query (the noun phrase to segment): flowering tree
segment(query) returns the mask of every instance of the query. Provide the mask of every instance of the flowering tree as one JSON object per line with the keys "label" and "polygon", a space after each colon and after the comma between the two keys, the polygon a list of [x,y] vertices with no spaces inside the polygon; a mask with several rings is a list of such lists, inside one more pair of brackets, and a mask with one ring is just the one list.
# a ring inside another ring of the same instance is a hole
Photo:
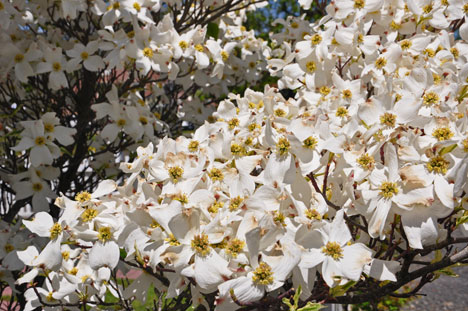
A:
{"label": "flowering tree", "polygon": [[[156,1],[144,0],[102,1],[65,0],[58,2],[0,0],[1,41],[0,76],[2,151],[1,289],[12,287],[21,309],[71,310],[112,308],[131,309],[134,301],[146,302],[148,291],[156,292],[151,305],[164,310],[208,309],[225,310],[245,309],[314,310],[325,302],[349,304],[375,300],[385,295],[412,296],[452,265],[468,261],[467,163],[468,143],[468,45],[468,2],[460,0],[433,1],[373,0],[298,1],[304,15],[276,19],[274,31],[267,37],[243,27],[249,11],[265,4],[257,1]],[[132,269],[143,272],[130,284],[121,281],[116,272]],[[395,291],[417,278],[419,282],[407,294]],[[198,127],[193,133],[182,133],[183,121]],[[313,23],[306,16],[324,15]],[[264,81],[276,82],[259,90]]]}

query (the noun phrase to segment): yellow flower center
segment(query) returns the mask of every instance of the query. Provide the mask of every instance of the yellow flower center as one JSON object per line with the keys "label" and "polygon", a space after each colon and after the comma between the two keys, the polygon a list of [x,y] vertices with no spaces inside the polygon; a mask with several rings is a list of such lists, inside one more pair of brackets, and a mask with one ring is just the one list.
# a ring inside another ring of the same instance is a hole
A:
{"label": "yellow flower center", "polygon": [[180,244],[180,243],[175,237],[173,234],[169,234],[168,238],[165,239],[165,241],[169,243],[172,246],[179,246]]}
{"label": "yellow flower center", "polygon": [[197,44],[196,46],[195,44],[195,49],[200,52],[203,52],[204,50],[204,49],[203,45],[199,44]]}
{"label": "yellow flower center", "polygon": [[136,1],[133,5],[133,8],[138,12],[140,12],[141,8],[141,5],[138,3]]}
{"label": "yellow flower center", "polygon": [[374,158],[366,153],[362,155],[357,159],[357,163],[365,170],[371,170],[374,168],[375,162]]}
{"label": "yellow flower center", "polygon": [[306,63],[306,69],[311,73],[313,73],[316,69],[316,63],[314,61],[310,61]]}
{"label": "yellow flower center", "polygon": [[224,203],[219,201],[217,201],[213,203],[208,209],[209,212],[214,214],[218,212],[218,210],[224,206]]}
{"label": "yellow flower center", "polygon": [[467,153],[468,153],[468,138],[465,138],[462,142],[464,152]]}
{"label": "yellow flower center", "polygon": [[191,242],[191,247],[198,255],[202,256],[206,256],[210,252],[210,248],[209,244],[208,235],[201,233],[203,234],[197,235],[195,235]]}
{"label": "yellow flower center", "polygon": [[178,180],[182,177],[184,170],[179,166],[175,166],[173,167],[169,167],[168,171],[169,175],[174,183],[178,182]]}
{"label": "yellow flower center", "polygon": [[54,225],[50,228],[49,233],[50,231],[50,237],[52,240],[57,238],[62,232],[63,231],[62,226],[58,223],[54,223]]}
{"label": "yellow flower center", "polygon": [[375,67],[379,69],[381,69],[387,64],[387,60],[383,57],[379,57],[375,62]]}
{"label": "yellow flower center", "polygon": [[223,61],[227,61],[229,57],[229,53],[223,50],[222,52],[221,50],[221,54],[220,52]]}
{"label": "yellow flower center", "polygon": [[46,138],[43,136],[39,136],[35,138],[35,144],[39,146],[45,145],[46,141]]}
{"label": "yellow flower center", "polygon": [[199,142],[195,140],[192,140],[188,145],[188,149],[190,152],[194,152],[198,151],[199,146]]}
{"label": "yellow flower center", "polygon": [[315,34],[311,37],[311,41],[313,45],[315,45],[319,44],[322,40],[322,38],[320,34]]}
{"label": "yellow flower center", "polygon": [[320,220],[322,219],[322,215],[315,209],[307,209],[305,212],[306,219],[307,218],[311,220]]}
{"label": "yellow flower center", "polygon": [[234,211],[238,209],[244,200],[244,198],[238,196],[234,198],[231,198],[229,208],[230,211]]}
{"label": "yellow flower center", "polygon": [[236,258],[241,251],[242,253],[242,251],[245,246],[245,242],[236,238],[234,238],[227,243],[226,249],[226,253],[234,258]]}
{"label": "yellow flower center", "polygon": [[346,107],[342,106],[340,106],[336,111],[335,115],[338,117],[343,118],[347,116],[348,114],[348,109]]}
{"label": "yellow flower center", "polygon": [[322,252],[326,255],[331,257],[335,260],[339,260],[339,259],[343,258],[343,250],[340,245],[336,242],[329,242],[323,247],[322,248]]}
{"label": "yellow flower center", "polygon": [[429,162],[427,164],[427,168],[429,172],[434,172],[440,174],[446,174],[447,171],[450,164],[450,162],[446,160],[443,156],[436,156],[431,158]]}
{"label": "yellow flower center", "polygon": [[350,99],[352,98],[352,94],[351,90],[347,89],[346,89],[342,91],[342,97],[345,99]]}
{"label": "yellow flower center", "polygon": [[450,51],[455,58],[458,58],[459,56],[459,51],[456,47],[452,47],[450,50]]}
{"label": "yellow flower center", "polygon": [[310,136],[304,140],[303,143],[303,147],[309,149],[315,149],[316,145],[317,147],[318,142],[317,138],[313,137],[314,136]]}
{"label": "yellow flower center", "polygon": [[148,119],[146,118],[147,117],[141,116],[139,118],[140,123],[144,125],[147,125],[148,123]]}
{"label": "yellow flower center", "polygon": [[381,124],[391,128],[395,127],[396,121],[396,115],[387,112],[380,116],[380,122]]}
{"label": "yellow flower center", "polygon": [[113,9],[119,9],[120,7],[120,3],[118,2],[114,2],[112,6]]}
{"label": "yellow flower center", "polygon": [[72,275],[77,275],[78,271],[79,271],[77,267],[74,267],[67,272]]}
{"label": "yellow flower center", "polygon": [[439,98],[438,94],[432,91],[431,92],[427,92],[423,97],[423,104],[427,106],[430,106],[438,103],[439,102]]}
{"label": "yellow flower center", "polygon": [[55,129],[53,124],[48,123],[44,123],[44,128],[45,132],[52,133],[50,132],[54,132],[54,128]]}
{"label": "yellow flower center", "polygon": [[246,151],[244,147],[238,144],[232,142],[230,150],[233,155],[238,156],[242,155],[246,153]]}
{"label": "yellow flower center", "polygon": [[92,208],[88,208],[80,216],[83,222],[88,222],[97,217],[98,213],[98,211],[97,210]]}
{"label": "yellow flower center", "polygon": [[43,188],[43,187],[42,183],[33,183],[32,186],[33,191],[38,192],[40,192]]}
{"label": "yellow flower center", "polygon": [[288,153],[291,147],[290,143],[288,139],[284,137],[281,137],[278,141],[276,145],[279,155],[283,156],[284,155]]}
{"label": "yellow flower center", "polygon": [[327,95],[331,92],[331,89],[330,88],[326,86],[321,86],[323,87],[320,87],[319,91],[322,95],[326,96]]}
{"label": "yellow flower center", "polygon": [[264,285],[268,285],[273,283],[273,272],[271,271],[271,267],[266,263],[265,262],[261,262],[258,267],[254,270],[252,278],[253,282],[257,284]]}
{"label": "yellow flower center", "polygon": [[98,231],[98,239],[103,242],[109,241],[112,237],[112,233],[111,232],[110,227],[100,227]]}
{"label": "yellow flower center", "polygon": [[185,41],[183,40],[179,42],[179,44],[180,48],[185,49],[188,47],[188,43]]}
{"label": "yellow flower center", "polygon": [[208,174],[210,178],[214,181],[222,181],[224,178],[224,176],[221,170],[217,168],[212,168]]}
{"label": "yellow flower center", "polygon": [[397,23],[396,21],[392,20],[390,24],[390,27],[394,30],[399,30],[401,28],[401,24]]}
{"label": "yellow flower center", "polygon": [[62,67],[60,63],[58,62],[54,62],[52,65],[52,67],[53,71],[57,72],[61,70]]}
{"label": "yellow flower center", "polygon": [[89,192],[85,191],[79,193],[75,196],[75,200],[81,203],[87,202],[87,201],[91,200],[91,194]]}
{"label": "yellow flower center", "polygon": [[65,260],[68,260],[70,257],[70,252],[68,251],[64,251],[60,254],[62,254],[62,258]]}
{"label": "yellow flower center", "polygon": [[359,9],[363,9],[365,5],[365,1],[363,0],[354,0],[354,8]]}
{"label": "yellow flower center", "polygon": [[392,197],[397,194],[398,194],[399,190],[399,189],[396,182],[392,182],[386,181],[381,184],[379,188],[380,192],[379,194],[384,198],[388,199]]}
{"label": "yellow flower center", "polygon": [[[23,54],[16,54],[14,58],[15,63],[19,63],[23,61],[25,57]],[[1,1],[0,3],[1,5]]]}
{"label": "yellow flower center", "polygon": [[235,128],[235,127],[239,125],[240,121],[238,120],[240,119],[234,118],[232,119],[227,122],[229,127],[230,130],[231,128],[231,130]]}
{"label": "yellow flower center", "polygon": [[400,45],[401,45],[402,50],[406,50],[410,48],[412,46],[412,42],[411,41],[406,39],[406,40],[401,41]]}
{"label": "yellow flower center", "polygon": [[120,120],[116,120],[118,121],[116,122],[119,127],[122,127],[126,125],[126,120],[124,119],[118,119]]}
{"label": "yellow flower center", "polygon": [[426,55],[431,58],[435,56],[436,52],[434,50],[430,48],[427,48],[422,52]]}
{"label": "yellow flower center", "polygon": [[80,56],[82,56],[80,57],[84,60],[87,60],[89,58],[89,54],[85,51],[83,51]]}
{"label": "yellow flower center", "polygon": [[179,194],[174,197],[174,200],[176,200],[182,203],[183,204],[187,204],[188,202],[188,198],[186,194]]}
{"label": "yellow flower center", "polygon": [[451,139],[454,135],[450,128],[446,127],[442,127],[435,129],[432,134],[432,135],[440,141],[442,141]]}
{"label": "yellow flower center", "polygon": [[285,226],[286,226],[285,220],[286,218],[283,213],[276,211],[274,212],[274,216],[273,218],[274,222],[284,227]]}
{"label": "yellow flower center", "polygon": [[286,116],[286,112],[283,109],[279,108],[274,111],[275,116],[280,117],[284,117]]}
{"label": "yellow flower center", "polygon": [[148,57],[146,58],[151,58],[153,57],[153,53],[154,53],[152,49],[148,47],[145,47],[143,50],[143,56]]}
{"label": "yellow flower center", "polygon": [[7,254],[8,253],[9,253],[14,250],[14,246],[11,244],[6,244],[4,247],[4,248]]}
{"label": "yellow flower center", "polygon": [[423,7],[423,12],[426,14],[430,13],[432,11],[433,7],[432,3],[428,4]]}
{"label": "yellow flower center", "polygon": [[467,3],[465,4],[464,4],[463,8],[463,12],[466,14],[468,14],[468,3]]}

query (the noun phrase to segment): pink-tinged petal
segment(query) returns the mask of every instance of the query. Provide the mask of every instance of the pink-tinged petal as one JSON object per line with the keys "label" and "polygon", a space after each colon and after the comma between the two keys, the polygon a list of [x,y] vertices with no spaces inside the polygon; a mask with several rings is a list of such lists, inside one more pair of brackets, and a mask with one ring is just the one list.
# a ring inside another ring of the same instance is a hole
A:
{"label": "pink-tinged petal", "polygon": [[97,270],[102,267],[108,267],[111,269],[115,268],[118,264],[120,253],[119,247],[116,242],[112,241],[107,241],[103,243],[99,241],[97,241],[90,250],[89,255],[89,262],[90,266],[93,270]]}
{"label": "pink-tinged petal", "polygon": [[365,266],[371,262],[372,258],[372,251],[363,244],[357,243],[352,245],[343,247],[343,257],[340,262],[343,276],[351,280],[357,281],[360,277]]}
{"label": "pink-tinged petal", "polygon": [[374,238],[380,237],[382,240],[385,236],[383,231],[388,214],[392,205],[392,201],[387,199],[380,199],[374,212],[374,213],[369,222],[369,235]]}
{"label": "pink-tinged petal", "polygon": [[400,207],[406,209],[410,209],[416,205],[431,206],[434,201],[433,190],[433,184],[428,187],[422,188],[417,188],[409,191],[405,193],[399,194],[395,197],[394,202]]}
{"label": "pink-tinged petal", "polygon": [[97,198],[102,197],[114,191],[117,187],[117,185],[115,181],[111,180],[105,180],[101,182],[100,182],[97,189],[92,193],[92,198]]}
{"label": "pink-tinged petal", "polygon": [[391,281],[395,282],[397,280],[395,274],[395,273],[399,271],[400,267],[400,263],[396,261],[388,261],[377,259],[373,259],[368,274],[372,277],[378,280],[383,281]]}
{"label": "pink-tinged petal", "polygon": [[344,210],[339,210],[336,214],[334,219],[331,225],[331,228],[329,237],[329,241],[336,242],[337,242],[341,245],[343,245],[349,241],[352,237],[347,225],[346,224],[344,220]]}
{"label": "pink-tinged petal", "polygon": [[35,213],[33,220],[31,221],[23,220],[23,224],[33,233],[34,233],[41,237],[49,237],[50,235],[50,230],[54,223],[53,219],[52,218],[48,213],[44,212],[40,212],[36,214]]}
{"label": "pink-tinged petal", "polygon": [[438,198],[439,198],[442,203],[445,206],[453,210],[455,201],[454,198],[454,184],[449,184],[447,180],[442,176],[440,175],[436,175],[434,181],[434,188]]}
{"label": "pink-tinged petal", "polygon": [[320,249],[312,249],[307,252],[303,254],[301,260],[299,264],[299,267],[307,269],[316,267],[318,265],[324,261],[326,256],[325,255]]}
{"label": "pink-tinged petal", "polygon": [[406,186],[417,188],[426,187],[432,184],[433,178],[430,174],[428,174],[426,170],[422,164],[418,165],[411,165],[402,167],[399,171],[399,174],[401,179]]}

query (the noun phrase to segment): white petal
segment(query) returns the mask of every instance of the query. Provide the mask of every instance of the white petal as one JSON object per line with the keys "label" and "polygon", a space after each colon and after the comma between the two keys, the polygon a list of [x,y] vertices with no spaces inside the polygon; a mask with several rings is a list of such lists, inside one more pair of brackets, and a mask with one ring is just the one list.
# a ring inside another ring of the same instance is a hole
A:
{"label": "white petal", "polygon": [[117,187],[117,185],[115,181],[111,180],[105,180],[101,182],[100,182],[97,189],[92,193],[92,198],[98,198],[106,195],[114,191]]}
{"label": "white petal", "polygon": [[98,269],[105,266],[112,269],[116,267],[118,263],[120,255],[119,247],[116,242],[112,241],[107,241],[103,243],[98,240],[93,246],[89,253],[89,261],[90,267],[94,270]]}
{"label": "white petal", "polygon": [[395,282],[397,280],[395,274],[395,273],[399,271],[400,267],[400,263],[396,261],[387,261],[378,259],[374,259],[371,264],[370,268],[369,275],[374,278],[381,281],[391,281]]}
{"label": "white petal", "polygon": [[369,264],[372,259],[372,251],[364,245],[360,243],[357,243],[352,245],[344,247],[343,252],[343,258],[341,259],[342,267],[342,272],[345,277],[351,280],[357,281],[360,277],[365,265]]}
{"label": "white petal", "polygon": [[54,223],[52,216],[45,212],[40,212],[36,214],[35,213],[34,219],[31,221],[23,220],[23,224],[32,232],[36,234],[41,237],[49,237],[50,235],[50,230]]}

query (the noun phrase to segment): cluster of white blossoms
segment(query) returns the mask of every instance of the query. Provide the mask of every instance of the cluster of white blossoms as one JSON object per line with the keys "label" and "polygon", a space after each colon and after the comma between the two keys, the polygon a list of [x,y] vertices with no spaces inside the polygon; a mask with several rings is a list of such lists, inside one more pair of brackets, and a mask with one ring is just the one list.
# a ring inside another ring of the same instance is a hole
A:
{"label": "cluster of white blossoms", "polygon": [[[246,91],[244,95],[231,95],[219,104],[210,121],[204,123],[190,137],[168,138],[138,148],[136,158],[119,166],[128,175],[123,186],[105,179],[93,193],[81,192],[73,200],[62,195],[55,202],[63,211],[57,222],[45,211],[22,223],[36,236],[50,239],[42,250],[33,245],[16,254],[29,269],[16,283],[32,283],[37,275],[47,277],[42,287],[31,286],[26,293],[28,311],[42,305],[80,309],[80,304],[99,305],[106,294],[144,301],[151,284],[172,298],[190,288],[193,305],[208,304],[205,295],[215,294],[216,310],[235,310],[239,305],[257,302],[270,292],[278,293],[286,283],[302,290],[301,299],[308,299],[320,279],[330,288],[370,278],[396,282],[403,252],[437,244],[456,229],[467,236],[468,106],[468,22],[468,1],[456,0],[333,0],[326,7],[327,16],[312,25],[296,17],[277,21],[284,25],[283,32],[273,35],[270,47],[237,24],[220,23],[221,39],[208,39],[206,26],[179,35],[167,14],[156,24],[149,11],[162,9],[160,2],[93,2],[93,14],[101,15],[106,27],[95,41],[86,45],[70,42],[54,48],[41,42],[13,55],[8,63],[20,79],[41,72],[49,72],[50,88],[64,87],[67,80],[60,77],[69,66],[83,66],[91,71],[107,66],[120,69],[132,64],[144,75],[163,75],[188,87],[194,82],[206,92],[220,92],[239,77],[258,80],[263,57],[268,59],[264,66],[278,79],[278,88],[266,86],[264,92]],[[116,87],[107,94],[108,102],[92,105],[98,117],[112,119],[100,134],[103,140],[114,141],[120,130],[139,139],[154,130],[145,127],[154,116],[145,109],[144,100],[135,93],[126,94],[129,105],[123,106]],[[57,152],[54,139],[66,145],[73,130],[50,131],[45,120],[54,120],[51,115],[26,124],[17,150],[29,149],[32,165],[51,164]],[[145,271],[126,288],[114,281],[115,270],[128,267]],[[89,2],[63,0],[61,13],[72,18],[84,11]],[[111,29],[118,19],[127,22],[132,31]],[[293,89],[296,95],[285,100],[278,89]],[[40,185],[18,178],[18,188],[30,182],[33,190]],[[33,180],[40,170],[30,170],[28,179]],[[312,1],[299,1],[306,10]],[[19,49],[21,38],[11,43]],[[7,30],[9,23],[3,21],[0,26]],[[7,1],[2,10],[12,10]],[[103,57],[97,51],[110,51]]]}

